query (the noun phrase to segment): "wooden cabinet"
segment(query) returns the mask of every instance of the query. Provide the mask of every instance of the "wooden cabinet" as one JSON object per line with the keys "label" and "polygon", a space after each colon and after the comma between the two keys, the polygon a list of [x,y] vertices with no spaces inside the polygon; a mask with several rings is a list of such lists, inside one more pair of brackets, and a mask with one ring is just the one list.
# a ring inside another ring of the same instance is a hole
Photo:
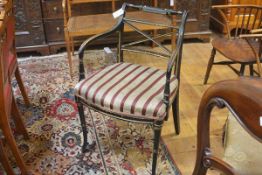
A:
{"label": "wooden cabinet", "polygon": [[[211,1],[209,0],[176,0],[175,3],[175,8],[179,10],[188,10],[189,12],[189,16],[187,21],[186,28],[185,38],[198,38],[204,41],[209,41],[211,33],[209,29],[209,25],[210,11]],[[170,1],[159,1],[159,7],[164,8],[171,8],[169,5]]]}
{"label": "wooden cabinet", "polygon": [[[16,16],[16,44],[18,52],[29,51],[36,51],[45,54],[55,53],[59,48],[65,47],[64,36],[64,30],[62,6],[62,0],[15,0],[14,8]],[[189,38],[199,38],[205,41],[209,41],[210,32],[209,29],[210,0],[181,0],[179,1],[175,1],[175,7],[179,9],[186,9],[190,11],[188,22],[186,28],[186,32],[185,36]],[[111,13],[111,4],[99,3],[90,3],[86,5],[76,6],[73,12],[79,15],[84,14],[90,14]],[[128,0],[124,2],[149,5],[153,3],[152,0]],[[164,8],[172,8],[169,1],[164,1],[158,0],[158,6]],[[119,8],[124,1],[117,1],[117,8]]]}
{"label": "wooden cabinet", "polygon": [[28,51],[37,49],[37,50],[43,54],[47,54],[49,52],[49,48],[47,42],[46,44],[45,32],[42,20],[42,12],[40,0],[14,0],[14,7],[16,22],[16,33],[15,31],[16,37],[16,43],[17,51]]}

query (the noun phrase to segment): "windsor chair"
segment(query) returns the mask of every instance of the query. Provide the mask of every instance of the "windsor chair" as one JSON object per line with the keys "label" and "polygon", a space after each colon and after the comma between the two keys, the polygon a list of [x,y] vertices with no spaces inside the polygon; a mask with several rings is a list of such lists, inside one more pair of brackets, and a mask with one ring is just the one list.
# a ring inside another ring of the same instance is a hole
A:
{"label": "windsor chair", "polygon": [[[208,62],[207,68],[204,80],[204,84],[206,84],[209,78],[210,73],[213,65],[226,65],[230,67],[234,72],[241,76],[244,74],[245,68],[248,64],[250,71],[250,75],[253,76],[255,71],[254,70],[253,64],[258,63],[257,57],[259,57],[259,63],[261,60],[261,42],[253,39],[252,42],[248,42],[248,39],[240,37],[240,35],[252,33],[252,31],[256,31],[257,29],[261,29],[262,25],[262,6],[256,5],[219,5],[215,6],[212,6],[212,10],[216,10],[220,14],[220,18],[212,16],[210,18],[219,24],[224,26],[227,30],[227,36],[217,37],[213,39],[212,44],[213,47],[210,58]],[[222,61],[216,61],[216,63],[214,59],[217,52],[221,53],[228,60]],[[239,70],[232,66],[234,64],[240,64],[240,70]]]}

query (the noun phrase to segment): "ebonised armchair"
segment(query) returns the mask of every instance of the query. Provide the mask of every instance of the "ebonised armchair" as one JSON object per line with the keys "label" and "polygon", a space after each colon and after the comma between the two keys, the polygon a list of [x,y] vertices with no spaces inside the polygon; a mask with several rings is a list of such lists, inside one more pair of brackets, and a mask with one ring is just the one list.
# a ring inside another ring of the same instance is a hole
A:
{"label": "ebonised armchair", "polygon": [[[118,12],[119,15],[117,23],[114,27],[107,32],[96,35],[88,39],[80,46],[79,53],[79,58],[80,64],[79,69],[80,75],[80,81],[75,88],[75,98],[78,106],[81,124],[82,125],[84,141],[83,148],[83,152],[89,151],[90,147],[94,146],[94,143],[88,143],[87,136],[88,131],[86,124],[83,105],[87,107],[111,117],[130,122],[135,122],[149,124],[153,127],[154,133],[154,140],[152,174],[156,174],[158,150],[161,133],[161,129],[165,120],[167,120],[169,115],[169,110],[172,105],[173,111],[173,115],[176,132],[178,135],[180,131],[179,122],[179,96],[180,68],[182,56],[183,41],[186,21],[187,19],[187,11],[177,11],[166,9],[161,9],[152,7],[128,4],[125,3]],[[99,39],[107,37],[114,34],[118,35],[116,58],[118,62],[95,72],[85,77],[83,61],[84,52],[90,44]],[[135,52],[141,54],[141,58],[144,54],[159,57],[167,59],[167,67],[165,71],[154,68],[124,62],[125,58],[125,52]],[[143,37],[141,40],[123,44],[124,30],[127,27]],[[160,26],[166,33],[157,35],[152,38],[148,33],[144,32],[139,29],[140,25],[145,26]],[[134,18],[128,15],[127,9],[138,10],[144,13],[155,16],[160,16],[153,20]],[[161,44],[157,39],[169,36],[173,36],[173,32],[177,37],[176,45],[173,50]],[[159,47],[160,53],[151,48],[143,50],[139,47],[133,47],[149,40]],[[105,165],[104,158],[102,163]],[[89,109],[90,116],[92,115]],[[97,142],[99,147],[100,148],[99,142]]]}

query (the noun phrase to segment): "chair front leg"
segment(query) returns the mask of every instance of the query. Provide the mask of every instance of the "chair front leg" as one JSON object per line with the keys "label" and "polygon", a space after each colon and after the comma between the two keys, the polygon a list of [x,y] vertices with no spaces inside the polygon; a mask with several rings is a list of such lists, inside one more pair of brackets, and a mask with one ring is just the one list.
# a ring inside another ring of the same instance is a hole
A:
{"label": "chair front leg", "polygon": [[254,76],[254,71],[253,64],[250,64],[249,66],[250,76]]}
{"label": "chair front leg", "polygon": [[66,28],[64,29],[65,37],[66,46],[67,52],[68,60],[69,68],[69,72],[72,79],[73,74],[73,70],[72,59],[72,54],[71,45],[69,33],[68,34],[68,29]]}
{"label": "chair front leg", "polygon": [[203,84],[206,84],[209,78],[210,73],[214,62],[214,59],[216,54],[216,50],[217,49],[213,48],[211,54],[208,64],[204,80]]}
{"label": "chair front leg", "polygon": [[157,165],[157,161],[159,148],[159,144],[161,135],[162,123],[158,124],[160,123],[155,123],[157,124],[154,124],[153,128],[154,132],[154,136],[153,151],[152,169],[152,175],[155,175],[156,173]]}
{"label": "chair front leg", "polygon": [[93,143],[88,143],[88,131],[86,125],[85,117],[84,112],[84,108],[82,103],[81,102],[77,102],[78,109],[79,113],[80,120],[83,134],[83,140],[84,138],[83,143],[82,152],[84,153],[90,151],[94,148],[95,144],[95,140]]}

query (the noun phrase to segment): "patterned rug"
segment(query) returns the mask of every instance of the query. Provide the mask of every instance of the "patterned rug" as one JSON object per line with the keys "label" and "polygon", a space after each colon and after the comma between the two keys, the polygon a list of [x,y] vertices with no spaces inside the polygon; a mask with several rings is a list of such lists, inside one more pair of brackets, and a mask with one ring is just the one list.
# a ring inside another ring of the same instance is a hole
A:
{"label": "patterned rug", "polygon": [[[30,140],[26,140],[18,137],[18,144],[25,161],[32,174],[55,175],[66,174],[71,175],[75,174],[79,175],[104,174],[104,170],[99,152],[97,146],[89,152],[84,154],[81,152],[82,138],[82,133],[78,115],[77,107],[74,101],[74,87],[78,80],[77,71],[77,60],[74,61],[74,78],[70,78],[65,54],[50,57],[21,59],[19,64],[25,86],[30,97],[31,107],[25,107],[22,97],[15,81],[13,82],[14,90],[20,110],[25,120],[26,126],[30,136]],[[153,134],[151,126],[131,123],[116,120],[92,111],[95,121],[103,153],[107,166],[108,171],[112,174],[134,175],[138,174],[143,175],[151,174],[152,144],[152,136]],[[180,174],[180,173],[163,142],[161,141],[160,151],[158,163],[158,174]],[[108,63],[101,55],[101,51],[93,51],[85,62],[89,72]],[[94,139],[93,125],[91,123],[90,116],[86,113],[87,124],[90,131],[89,139]],[[99,57],[98,61],[94,61],[93,57]]]}

